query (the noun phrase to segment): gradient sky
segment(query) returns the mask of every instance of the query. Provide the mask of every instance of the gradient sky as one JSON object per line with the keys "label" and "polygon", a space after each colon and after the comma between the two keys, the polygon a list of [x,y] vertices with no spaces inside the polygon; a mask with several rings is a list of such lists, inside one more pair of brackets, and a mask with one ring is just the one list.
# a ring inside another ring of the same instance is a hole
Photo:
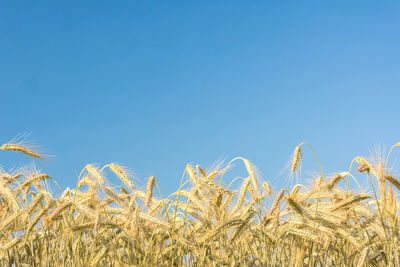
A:
{"label": "gradient sky", "polygon": [[[36,166],[56,179],[62,187],[75,187],[80,170],[88,163],[106,164],[116,162],[129,167],[139,184],[150,175],[155,175],[163,191],[172,192],[178,185],[186,164],[190,162],[206,167],[221,159],[229,160],[237,156],[246,157],[256,165],[264,178],[277,189],[286,184],[287,171],[280,175],[294,148],[302,141],[308,141],[315,149],[327,174],[348,170],[349,162],[357,155],[368,156],[377,144],[387,148],[400,140],[400,2],[379,1],[206,1],[0,1],[0,109],[1,115],[0,142],[4,143],[20,134],[31,133],[28,139],[42,146],[46,153],[55,156],[42,162],[33,161],[25,156],[9,152],[0,152],[0,165],[7,169],[35,162]],[[304,149],[303,177],[307,177],[307,171],[318,171],[318,166],[310,151]],[[236,163],[236,168],[245,174],[243,166]]]}

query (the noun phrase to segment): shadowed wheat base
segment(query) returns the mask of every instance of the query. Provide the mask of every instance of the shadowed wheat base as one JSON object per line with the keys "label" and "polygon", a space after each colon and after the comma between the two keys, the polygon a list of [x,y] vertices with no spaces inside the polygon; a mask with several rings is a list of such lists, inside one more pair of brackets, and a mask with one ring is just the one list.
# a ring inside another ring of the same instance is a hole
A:
{"label": "shadowed wheat base", "polygon": [[[251,163],[242,157],[234,160],[242,160],[249,177],[241,179],[242,186],[236,190],[225,187],[219,182],[231,163],[223,169],[203,170],[199,165],[194,168],[188,163],[179,190],[165,198],[154,198],[153,191],[158,189],[157,181],[153,176],[148,179],[146,188],[142,191],[136,188],[128,174],[119,165],[111,164],[99,169],[92,165],[87,165],[82,172],[76,189],[66,189],[58,199],[47,191],[44,182],[51,178],[46,174],[24,172],[11,174],[0,171],[0,266],[7,266],[332,266],[400,266],[399,227],[399,207],[397,193],[400,188],[400,181],[392,174],[387,173],[388,157],[384,165],[380,161],[377,166],[358,156],[352,161],[359,164],[358,180],[367,179],[371,187],[368,193],[348,188],[351,172],[342,172],[327,178],[321,169],[321,176],[315,180],[312,186],[297,185],[292,188],[273,192],[269,184],[257,176]],[[39,154],[21,145],[5,144],[0,149],[20,152],[41,159]],[[120,178],[122,186],[113,188],[105,183],[103,172],[106,168]],[[296,172],[302,156],[301,147],[302,143],[294,149],[291,171]],[[399,147],[400,143],[391,148]]]}

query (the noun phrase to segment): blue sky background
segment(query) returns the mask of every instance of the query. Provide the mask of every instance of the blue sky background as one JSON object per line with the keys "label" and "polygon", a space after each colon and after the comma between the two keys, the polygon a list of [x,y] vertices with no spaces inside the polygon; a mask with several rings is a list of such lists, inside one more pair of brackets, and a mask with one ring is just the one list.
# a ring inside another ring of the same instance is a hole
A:
{"label": "blue sky background", "polygon": [[[131,168],[138,182],[154,174],[164,192],[171,192],[177,187],[186,164],[190,162],[206,167],[222,158],[229,160],[237,156],[247,157],[258,167],[264,178],[276,188],[286,185],[286,172],[279,176],[295,146],[303,140],[313,144],[327,174],[345,170],[356,155],[368,156],[376,145],[388,147],[400,140],[400,9],[399,2],[363,1],[145,1],[0,1],[0,109],[1,115],[0,140],[3,144],[17,135],[31,132],[29,138],[55,157],[34,164],[56,179],[62,187],[75,186],[79,173],[86,163],[106,164],[114,161]],[[7,169],[30,163],[32,159],[9,152],[1,152],[0,165]],[[307,177],[306,170],[319,170],[310,150],[304,149],[303,177]]]}

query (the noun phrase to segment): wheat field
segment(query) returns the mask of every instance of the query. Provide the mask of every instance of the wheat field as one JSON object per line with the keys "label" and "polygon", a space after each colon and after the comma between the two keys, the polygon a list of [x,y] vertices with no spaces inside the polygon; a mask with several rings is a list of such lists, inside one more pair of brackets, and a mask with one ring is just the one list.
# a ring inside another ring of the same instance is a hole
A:
{"label": "wheat field", "polygon": [[[399,227],[399,206],[397,194],[400,189],[400,180],[387,168],[390,153],[400,145],[394,145],[386,157],[373,163],[362,157],[357,157],[338,174],[326,176],[321,165],[317,165],[320,175],[314,179],[311,185],[296,184],[291,188],[273,191],[269,183],[261,179],[250,162],[243,158],[236,158],[227,165],[205,170],[198,166],[187,165],[178,190],[169,196],[163,196],[155,177],[149,177],[145,186],[139,188],[124,168],[114,163],[99,168],[90,164],[85,166],[77,180],[76,188],[63,190],[57,195],[52,193],[46,183],[57,182],[48,174],[22,170],[11,172],[0,170],[0,266],[400,266]],[[247,176],[234,179],[242,185],[237,188],[221,183],[233,162],[242,164]],[[23,144],[10,143],[0,146],[1,153],[19,152],[40,160],[43,156]],[[303,143],[295,148],[289,172],[297,173],[302,159],[302,149],[313,149],[309,144]],[[113,186],[107,181],[105,171],[112,173],[120,179],[120,186]],[[370,186],[367,190],[360,188],[350,188],[350,183],[356,183],[366,180]]]}

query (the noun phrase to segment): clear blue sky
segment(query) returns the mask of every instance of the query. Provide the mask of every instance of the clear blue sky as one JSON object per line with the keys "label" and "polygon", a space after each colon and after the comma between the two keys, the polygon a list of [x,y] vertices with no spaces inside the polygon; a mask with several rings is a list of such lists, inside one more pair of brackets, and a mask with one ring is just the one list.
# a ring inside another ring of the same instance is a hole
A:
{"label": "clear blue sky", "polygon": [[[46,152],[55,156],[37,164],[38,168],[56,178],[63,187],[74,187],[80,170],[88,163],[106,164],[114,161],[131,168],[140,182],[150,175],[155,175],[164,191],[169,192],[176,188],[186,164],[192,162],[206,167],[221,158],[229,160],[237,156],[248,157],[260,170],[264,178],[276,188],[283,186],[285,174],[278,176],[296,145],[302,141],[308,141],[314,146],[327,173],[345,170],[355,155],[368,155],[375,145],[389,147],[400,139],[400,4],[392,1],[204,1],[0,1],[0,108],[1,116],[0,139],[3,144],[19,134],[31,132],[29,139],[45,148]],[[1,152],[0,163],[5,169],[26,164],[33,161],[24,156]],[[319,170],[310,151],[305,150],[303,170]]]}

